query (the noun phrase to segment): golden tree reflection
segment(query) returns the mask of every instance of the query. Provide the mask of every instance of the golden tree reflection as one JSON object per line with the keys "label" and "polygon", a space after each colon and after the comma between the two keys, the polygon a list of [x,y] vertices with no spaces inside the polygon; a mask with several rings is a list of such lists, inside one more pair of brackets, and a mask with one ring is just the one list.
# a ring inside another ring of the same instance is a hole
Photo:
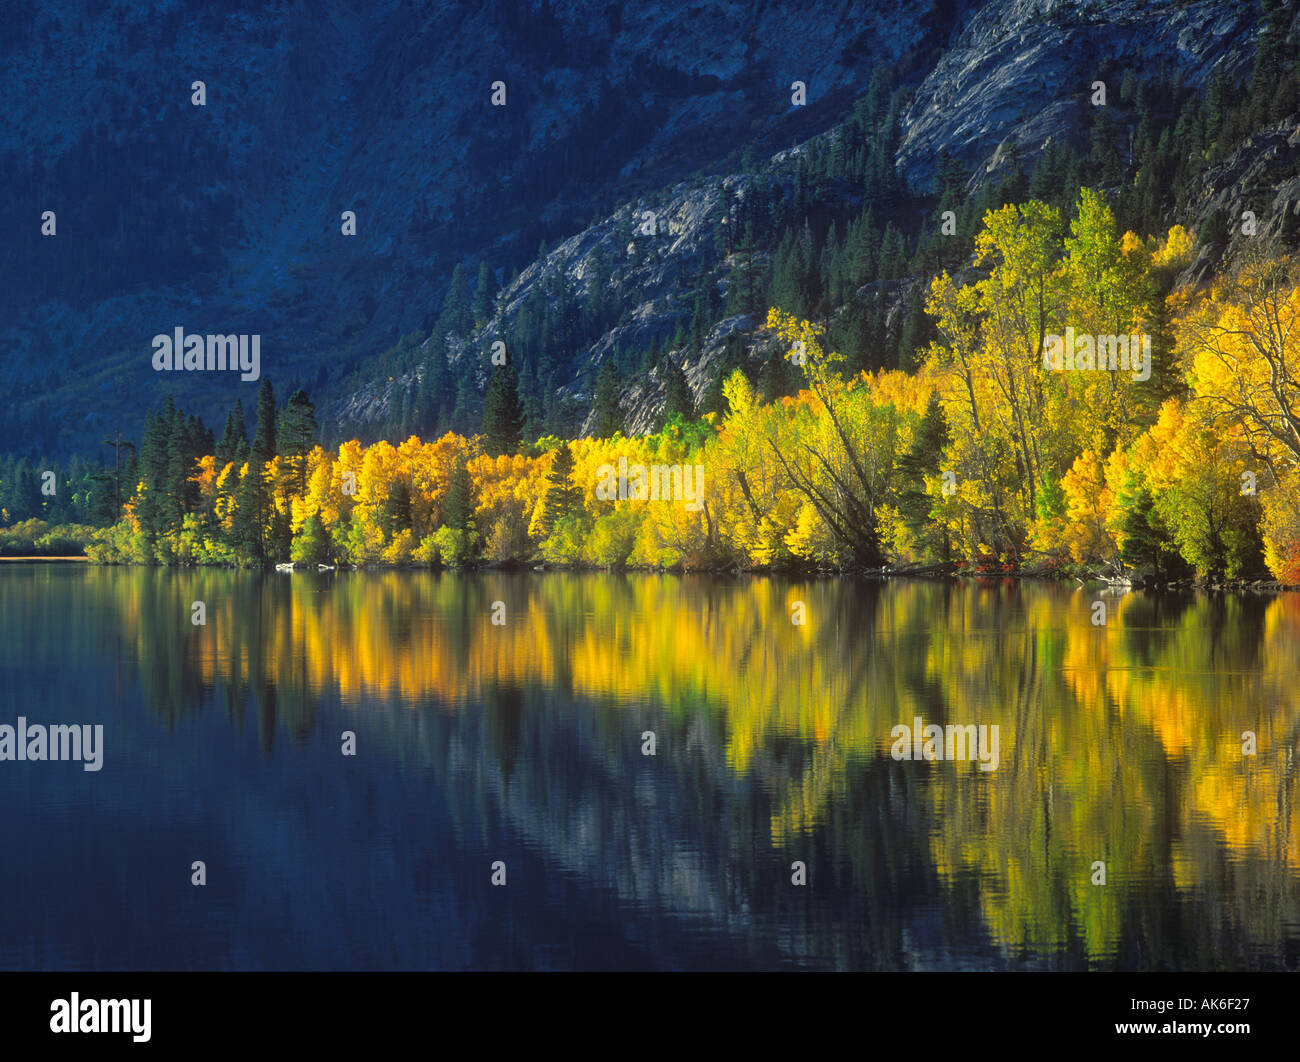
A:
{"label": "golden tree reflection", "polygon": [[[1155,885],[1231,905],[1246,937],[1275,940],[1300,903],[1300,818],[1296,811],[1296,750],[1300,735],[1300,602],[1296,598],[1108,596],[1108,623],[1093,626],[1094,593],[1007,581],[965,584],[585,575],[377,573],[256,578],[225,571],[91,571],[85,577],[110,596],[153,707],[167,717],[198,708],[206,691],[224,690],[233,712],[251,690],[292,735],[311,733],[316,703],[325,696],[363,714],[378,700],[441,713],[490,707],[504,768],[513,771],[524,729],[547,758],[546,729],[524,726],[534,689],[585,708],[584,723],[614,761],[649,712],[663,721],[658,761],[693,786],[697,770],[739,810],[757,791],[769,809],[764,844],[795,853],[812,837],[830,837],[851,881],[863,887],[902,871],[880,863],[879,832],[900,829],[896,812],[863,804],[869,772],[882,772],[926,842],[937,878],[953,891],[976,890],[979,917],[992,940],[1016,953],[1048,954],[1076,946],[1095,959],[1113,957],[1124,947],[1132,888]],[[889,730],[918,716],[927,722],[999,726],[1002,763],[992,773],[972,762],[894,762]],[[192,600],[207,601],[208,624],[197,628],[187,622]],[[1092,866],[1106,864],[1107,885],[1092,885]],[[1246,730],[1257,736],[1256,755],[1241,751]],[[791,622],[794,603],[806,604],[807,624]],[[497,601],[505,605],[505,624],[491,622]],[[710,752],[703,761],[682,754],[692,747]]]}

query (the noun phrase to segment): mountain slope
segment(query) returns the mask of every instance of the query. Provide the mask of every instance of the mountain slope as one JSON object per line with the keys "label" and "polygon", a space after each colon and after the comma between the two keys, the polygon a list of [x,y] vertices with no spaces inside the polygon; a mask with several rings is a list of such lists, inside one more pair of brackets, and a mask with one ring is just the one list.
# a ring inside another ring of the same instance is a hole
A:
{"label": "mountain slope", "polygon": [[[428,330],[454,264],[483,256],[500,269],[525,266],[540,240],[565,236],[627,197],[677,180],[754,140],[779,146],[823,128],[860,93],[874,64],[895,61],[944,34],[958,3],[905,0],[882,13],[822,0],[795,8],[752,1],[634,7],[590,2],[477,4],[336,0],[324,4],[224,5],[221,14],[190,0],[143,10],[130,3],[75,3],[7,4],[0,46],[0,104],[12,119],[0,134],[0,175],[7,226],[19,237],[0,253],[0,286],[6,300],[0,381],[17,403],[0,429],[0,445],[77,448],[116,426],[131,430],[166,391],[213,419],[240,391],[226,379],[155,377],[149,363],[151,337],[179,325],[190,332],[261,333],[264,371],[280,382],[306,382],[327,397],[342,374],[414,329]],[[807,82],[808,106],[791,107],[791,82]],[[339,232],[343,210],[357,212],[357,236]],[[206,81],[206,107],[191,106],[192,81]],[[57,213],[57,236],[40,235],[41,214]],[[506,107],[490,106],[491,84],[507,85]]]}

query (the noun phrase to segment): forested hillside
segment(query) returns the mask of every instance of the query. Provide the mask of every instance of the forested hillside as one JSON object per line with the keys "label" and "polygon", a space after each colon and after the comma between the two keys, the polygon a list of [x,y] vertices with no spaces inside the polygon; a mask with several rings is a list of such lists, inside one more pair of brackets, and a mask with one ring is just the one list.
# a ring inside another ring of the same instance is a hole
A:
{"label": "forested hillside", "polygon": [[[392,343],[306,373],[269,358],[256,399],[212,402],[144,387],[149,413],[137,440],[103,428],[100,448],[16,447],[0,467],[0,515],[33,542],[59,525],[101,525],[89,552],[102,561],[197,563],[542,563],[595,565],[933,567],[1300,582],[1300,353],[1290,327],[1300,299],[1295,253],[1300,227],[1300,83],[1295,4],[1271,0],[1254,9],[1205,2],[1138,15],[1104,4],[935,5],[911,42],[893,35],[856,93],[846,75],[818,113],[842,112],[826,129],[772,152],[769,133],[719,142],[713,159],[675,183],[611,183],[589,200],[591,223],[551,226],[559,241],[523,256],[500,241],[450,263],[436,313]],[[961,98],[976,67],[991,84],[1013,75],[1005,43],[1083,39],[1095,41],[1033,109],[1021,84],[1003,86],[1019,105],[938,121],[941,71]],[[795,128],[810,83],[787,81]],[[345,290],[349,281],[303,274],[304,285]]]}

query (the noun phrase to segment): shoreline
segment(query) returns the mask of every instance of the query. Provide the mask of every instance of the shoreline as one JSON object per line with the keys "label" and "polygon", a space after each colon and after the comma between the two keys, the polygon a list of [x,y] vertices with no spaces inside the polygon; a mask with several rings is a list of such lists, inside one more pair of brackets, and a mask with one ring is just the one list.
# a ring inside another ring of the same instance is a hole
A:
{"label": "shoreline", "polygon": [[89,557],[85,555],[34,555],[0,555],[0,562],[74,562],[91,563]]}
{"label": "shoreline", "polygon": [[1119,578],[1098,573],[1025,571],[999,572],[944,565],[868,568],[774,567],[768,568],[745,568],[735,565],[719,567],[667,567],[565,565],[517,562],[430,566],[423,564],[359,564],[316,565],[286,562],[247,566],[226,564],[208,565],[141,564],[91,561],[87,556],[47,557],[32,556],[0,558],[13,561],[80,561],[100,567],[219,569],[280,574],[347,572],[384,572],[535,573],[748,576],[830,579],[909,579],[954,582],[972,580],[994,581],[1017,580],[1127,591],[1143,590],[1158,593],[1186,593],[1281,594],[1297,592],[1300,587],[1285,585],[1266,575],[1228,579],[1200,579],[1193,577],[1162,581],[1138,575]]}

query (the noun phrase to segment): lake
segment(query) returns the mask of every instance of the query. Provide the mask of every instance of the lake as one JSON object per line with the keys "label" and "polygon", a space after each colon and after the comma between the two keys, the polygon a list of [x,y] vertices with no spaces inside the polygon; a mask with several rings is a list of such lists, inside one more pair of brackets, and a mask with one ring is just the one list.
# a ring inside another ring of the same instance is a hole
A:
{"label": "lake", "polygon": [[0,725],[102,724],[101,770],[76,762],[1,760],[0,967],[7,969],[1271,969],[1300,967],[1300,596],[1118,593],[1023,581],[866,581],[632,574],[358,572],[277,574],[13,564],[0,566]]}

